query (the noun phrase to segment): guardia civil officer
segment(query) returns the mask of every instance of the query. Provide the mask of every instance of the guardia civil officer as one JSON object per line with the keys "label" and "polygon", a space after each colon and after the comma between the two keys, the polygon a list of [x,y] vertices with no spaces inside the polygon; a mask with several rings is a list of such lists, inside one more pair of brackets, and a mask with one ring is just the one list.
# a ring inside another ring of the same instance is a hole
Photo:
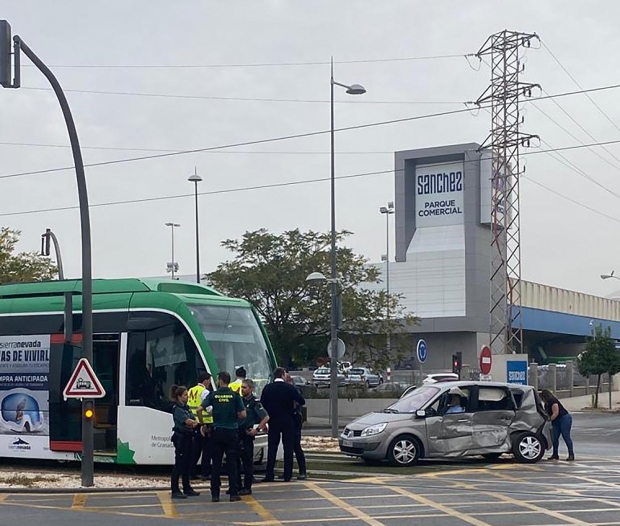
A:
{"label": "guardia civil officer", "polygon": [[242,499],[239,495],[237,468],[238,463],[239,445],[238,435],[239,421],[246,418],[246,411],[240,396],[229,388],[230,374],[224,371],[220,371],[217,376],[218,389],[208,395],[202,403],[200,411],[212,407],[213,425],[213,430],[211,438],[212,458],[211,488],[212,502],[219,502],[220,496],[222,462],[224,453],[226,454],[228,470],[230,501],[234,502]]}
{"label": "guardia civil officer", "polygon": [[235,370],[236,379],[229,384],[230,389],[235,392],[241,395],[241,386],[244,379],[246,378],[247,374],[246,370],[242,367],[240,367]]}
{"label": "guardia civil officer", "polygon": [[[188,390],[188,405],[195,418],[201,425],[195,429],[193,436],[192,455],[192,479],[196,479],[209,480],[211,473],[211,455],[210,438],[213,420],[209,413],[203,412],[199,415],[197,410],[202,402],[212,390],[211,379],[211,374],[207,372],[203,372],[198,377],[197,384]],[[197,474],[197,465],[202,455],[200,475]]]}
{"label": "guardia civil officer", "polygon": [[294,404],[305,405],[305,400],[294,386],[285,383],[286,372],[284,368],[279,367],[274,370],[274,382],[265,386],[261,395],[261,401],[270,418],[268,436],[268,456],[265,476],[260,482],[271,482],[275,481],[274,471],[278,446],[282,438],[284,453],[284,481],[288,483],[292,479],[293,461],[294,435],[295,424],[294,419]]}
{"label": "guardia civil officer", "polygon": [[[242,398],[246,411],[246,418],[239,425],[240,461],[238,467],[239,476],[238,479],[240,489],[239,495],[248,495],[252,494],[253,471],[254,455],[254,441],[255,437],[259,431],[265,431],[269,416],[258,399],[254,395],[254,382],[250,379],[244,379],[241,386]],[[241,462],[243,465],[244,479],[242,484],[240,466]]]}
{"label": "guardia civil officer", "polygon": [[[185,386],[172,385],[170,389],[169,398],[174,403],[173,408],[173,421],[174,425],[171,439],[175,448],[175,462],[171,477],[171,488],[172,498],[177,499],[185,499],[191,496],[197,496],[200,494],[193,490],[190,484],[190,477],[192,453],[192,435],[193,431],[199,424],[194,418],[187,404],[188,398],[188,392]],[[179,484],[180,477],[182,480],[183,492],[180,491]]]}

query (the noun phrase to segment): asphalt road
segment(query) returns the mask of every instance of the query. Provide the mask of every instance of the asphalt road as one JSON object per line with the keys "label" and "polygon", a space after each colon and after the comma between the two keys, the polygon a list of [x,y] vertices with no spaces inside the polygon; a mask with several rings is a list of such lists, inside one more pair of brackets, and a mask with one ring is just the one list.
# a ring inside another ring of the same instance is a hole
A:
{"label": "asphalt road", "polygon": [[576,413],[573,433],[577,462],[543,462],[533,465],[516,464],[508,455],[495,464],[476,459],[458,461],[422,461],[419,466],[405,469],[390,467],[384,464],[369,466],[360,461],[337,454],[309,454],[309,481],[255,485],[253,494],[236,503],[225,501],[211,504],[207,486],[203,488],[201,496],[183,501],[171,501],[168,490],[104,494],[100,493],[32,494],[0,493],[0,524],[29,524],[43,523],[47,526],[101,526],[111,524],[135,526],[151,526],[159,524],[190,524],[260,526],[337,524],[344,526],[404,526],[412,524],[424,526],[480,526],[579,525],[620,525],[620,415],[584,413]]}

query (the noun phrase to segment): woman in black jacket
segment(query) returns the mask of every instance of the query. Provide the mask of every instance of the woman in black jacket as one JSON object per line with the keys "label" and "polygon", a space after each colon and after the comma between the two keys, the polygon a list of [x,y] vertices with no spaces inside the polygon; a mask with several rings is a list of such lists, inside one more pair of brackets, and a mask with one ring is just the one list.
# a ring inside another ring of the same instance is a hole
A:
{"label": "woman in black jacket", "polygon": [[[199,424],[194,418],[187,404],[188,398],[188,389],[184,386],[171,385],[169,397],[174,404],[173,409],[173,421],[174,425],[172,439],[175,449],[175,462],[171,477],[171,490],[173,499],[185,499],[192,496],[197,496],[200,494],[192,489],[190,483],[190,477],[192,454],[192,432]],[[182,480],[183,492],[180,491],[179,484],[180,477]]]}

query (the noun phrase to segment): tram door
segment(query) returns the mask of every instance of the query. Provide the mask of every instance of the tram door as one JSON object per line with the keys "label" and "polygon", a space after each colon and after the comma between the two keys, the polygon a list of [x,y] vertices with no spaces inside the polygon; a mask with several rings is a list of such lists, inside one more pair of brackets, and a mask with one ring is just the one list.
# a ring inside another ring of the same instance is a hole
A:
{"label": "tram door", "polygon": [[[64,400],[62,393],[81,357],[82,347],[81,335],[77,333],[71,343],[65,343],[62,335],[52,335],[51,343],[49,381],[49,395],[50,449],[54,451],[65,451],[82,452],[81,438],[82,405],[80,400],[72,399]],[[105,397],[95,400],[94,435],[94,450],[99,454],[112,454],[116,453],[117,435],[117,410],[118,406],[120,334],[98,334],[93,336],[93,368],[106,393]]]}

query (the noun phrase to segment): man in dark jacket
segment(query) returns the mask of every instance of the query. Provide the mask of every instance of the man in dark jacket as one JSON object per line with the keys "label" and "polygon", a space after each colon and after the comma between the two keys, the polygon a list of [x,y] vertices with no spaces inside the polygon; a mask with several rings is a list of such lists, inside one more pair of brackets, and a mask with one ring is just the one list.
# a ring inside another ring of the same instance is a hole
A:
{"label": "man in dark jacket", "polygon": [[285,382],[286,372],[284,368],[279,367],[274,370],[274,382],[264,387],[261,397],[261,402],[269,416],[268,445],[268,452],[266,474],[262,482],[273,482],[275,478],[274,471],[278,446],[282,438],[284,453],[284,482],[291,481],[293,469],[294,423],[294,412],[295,402],[300,405],[305,405],[305,400],[295,387]]}

